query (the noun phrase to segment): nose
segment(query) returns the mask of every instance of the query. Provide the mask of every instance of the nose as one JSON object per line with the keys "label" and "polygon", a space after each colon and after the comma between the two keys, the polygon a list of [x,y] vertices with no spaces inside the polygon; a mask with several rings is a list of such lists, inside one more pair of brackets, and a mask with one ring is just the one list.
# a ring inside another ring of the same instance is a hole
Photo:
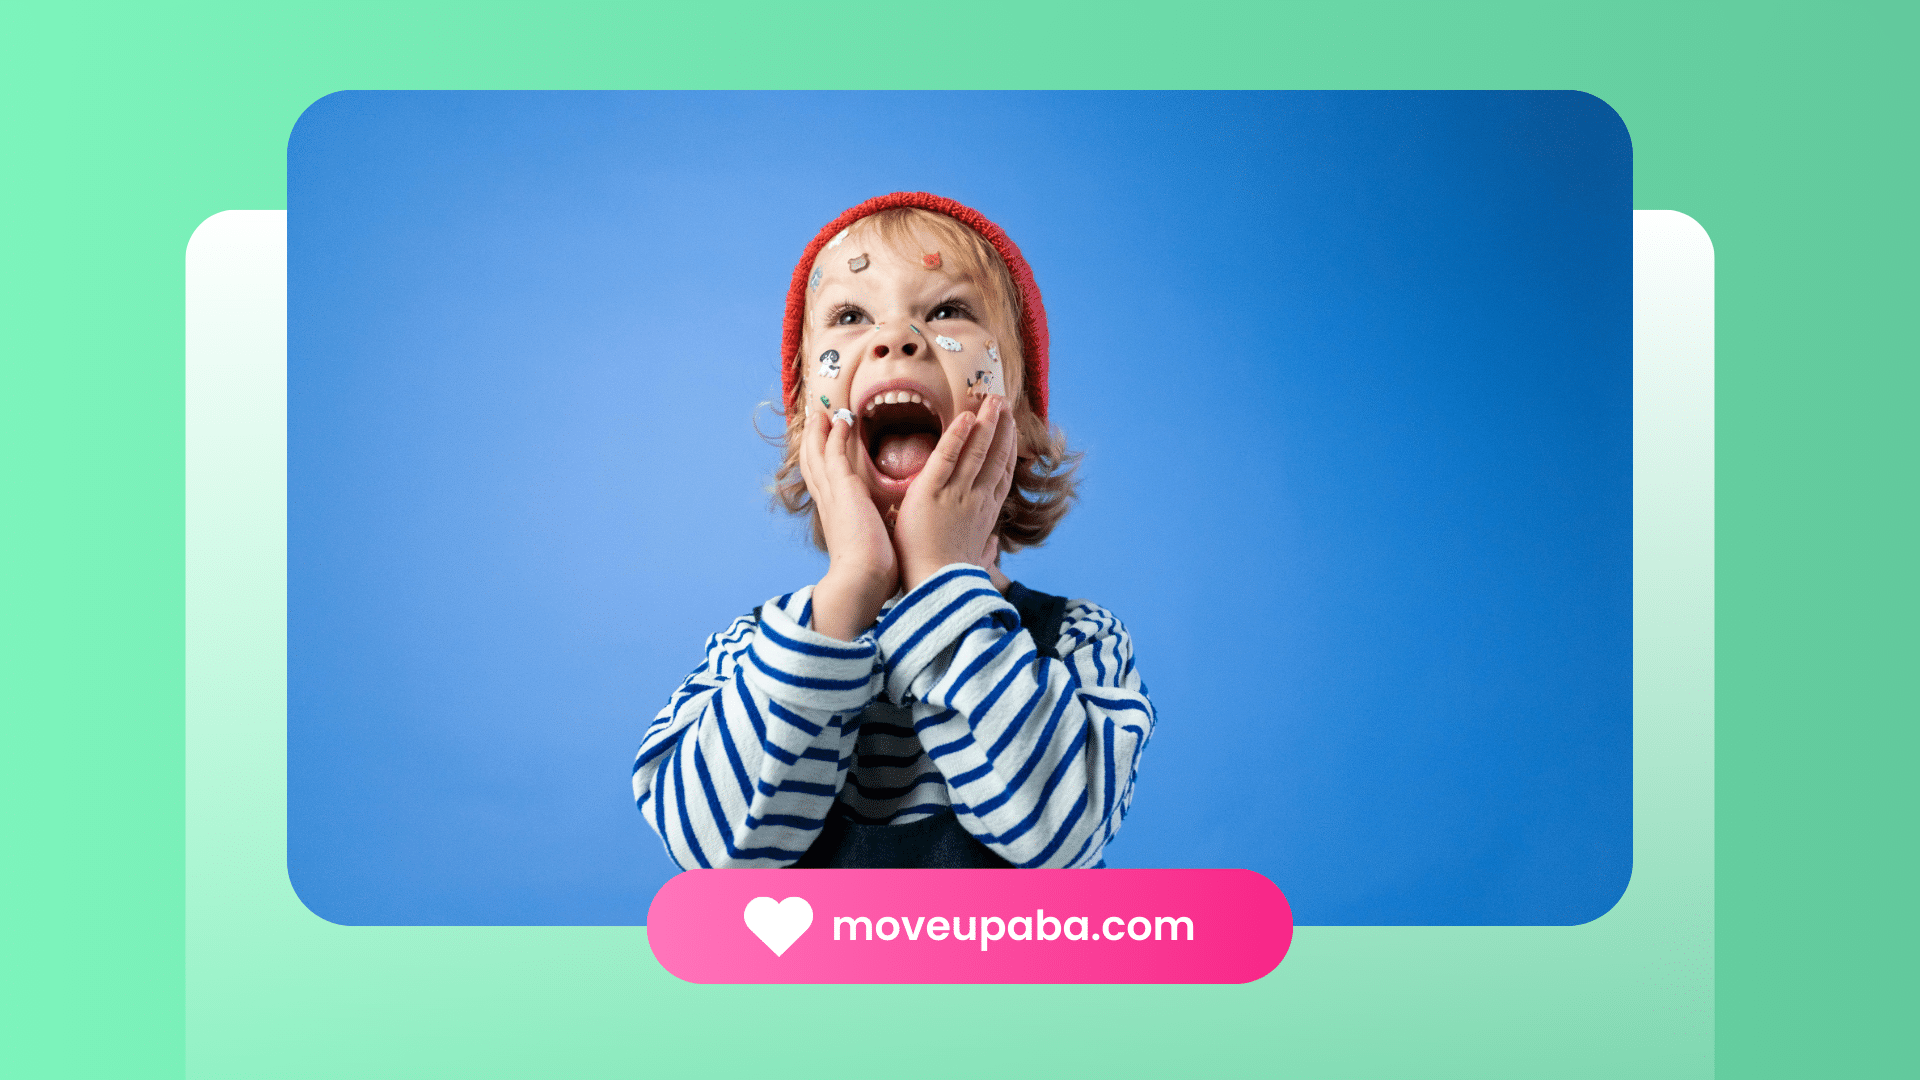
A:
{"label": "nose", "polygon": [[897,349],[902,355],[910,357],[915,355],[920,349],[919,334],[910,328],[910,332],[904,336],[904,340],[897,339],[890,345],[886,343],[876,344],[872,350],[872,355],[875,359],[886,357],[893,349]]}

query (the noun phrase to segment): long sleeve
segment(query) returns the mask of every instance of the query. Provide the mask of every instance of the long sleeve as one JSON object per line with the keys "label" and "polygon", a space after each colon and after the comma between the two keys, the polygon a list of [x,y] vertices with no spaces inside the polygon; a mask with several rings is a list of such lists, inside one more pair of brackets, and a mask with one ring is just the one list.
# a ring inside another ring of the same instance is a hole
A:
{"label": "long sleeve", "polygon": [[943,569],[893,606],[878,625],[878,642],[888,697],[912,704],[915,731],[944,776],[961,825],[993,850],[1019,867],[1086,867],[1097,863],[1130,804],[1139,757],[1152,731],[1154,713],[1133,661],[1131,640],[1117,618],[1086,600],[1070,602],[1056,648],[1062,660],[1041,656],[1010,605],[980,568],[957,563]]}
{"label": "long sleeve", "polygon": [[764,604],[757,616],[745,615],[707,642],[705,661],[683,682],[647,730],[634,765],[632,780],[636,805],[681,867],[782,867],[799,859],[815,839],[844,781],[851,760],[857,716],[881,689],[873,633],[849,643],[809,630],[811,587]]}

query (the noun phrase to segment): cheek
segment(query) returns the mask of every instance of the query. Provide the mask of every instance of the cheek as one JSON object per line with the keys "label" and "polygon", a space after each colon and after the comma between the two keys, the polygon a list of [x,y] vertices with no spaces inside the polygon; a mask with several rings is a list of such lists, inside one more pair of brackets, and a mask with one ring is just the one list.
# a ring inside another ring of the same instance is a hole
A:
{"label": "cheek", "polygon": [[830,410],[847,406],[853,360],[844,349],[829,345],[816,346],[808,344],[801,361],[805,379],[805,398],[809,405],[822,406]]}
{"label": "cheek", "polygon": [[985,328],[970,327],[955,332],[937,334],[934,339],[957,400],[963,402],[974,402],[987,395],[1007,396],[1008,390],[997,338]]}

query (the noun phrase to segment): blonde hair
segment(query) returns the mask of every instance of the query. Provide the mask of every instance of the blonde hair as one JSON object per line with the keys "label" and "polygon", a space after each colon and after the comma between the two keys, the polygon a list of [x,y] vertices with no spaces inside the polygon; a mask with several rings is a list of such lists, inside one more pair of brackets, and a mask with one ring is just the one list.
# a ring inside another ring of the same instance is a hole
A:
{"label": "blonde hair", "polygon": [[[1014,329],[1020,325],[1020,300],[1005,262],[986,240],[962,223],[943,214],[912,207],[893,207],[862,218],[851,227],[851,232],[869,232],[896,251],[905,251],[917,232],[934,238],[943,263],[981,290],[996,326],[1005,370],[1018,381],[1018,391],[1011,400],[1016,426],[1018,458],[1010,491],[1001,509],[995,530],[1003,554],[1043,544],[1077,496],[1076,470],[1083,455],[1068,448],[1064,432],[1039,416],[1032,404],[1021,344]],[[799,465],[806,380],[797,377],[784,409],[788,420],[786,434],[769,440],[783,446],[783,456],[770,489],[777,504],[792,514],[808,514],[814,546],[826,551],[823,529]],[[808,352],[806,342],[811,330],[812,296],[808,295],[800,348],[784,362],[794,366]]]}

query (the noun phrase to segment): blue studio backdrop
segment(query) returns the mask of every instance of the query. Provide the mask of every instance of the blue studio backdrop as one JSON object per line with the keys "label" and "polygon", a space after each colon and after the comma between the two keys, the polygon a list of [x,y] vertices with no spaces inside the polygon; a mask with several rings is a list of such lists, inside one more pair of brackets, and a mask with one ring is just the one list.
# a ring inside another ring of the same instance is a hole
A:
{"label": "blue studio backdrop", "polygon": [[321,99],[299,121],[289,146],[289,872],[302,899],[322,917],[353,924],[638,923],[672,866],[631,803],[628,768],[644,728],[720,628],[758,603],[817,579],[825,563],[764,490],[778,454],[755,433],[755,405],[778,397],[780,321],[790,271],[812,233],[847,206],[888,190],[932,190],[976,207],[1007,229],[1034,265],[1051,320],[1053,418],[1086,453],[1082,499],[1045,548],[1008,557],[1009,575],[1043,591],[1096,599],[1127,622],[1159,715],[1131,813],[1107,860],[1114,866],[1250,866],[1281,885],[1303,924],[1567,924],[1599,917],[1623,893],[1631,868],[1631,153],[1625,128],[1606,104],[1583,94],[564,94],[348,93]]}

